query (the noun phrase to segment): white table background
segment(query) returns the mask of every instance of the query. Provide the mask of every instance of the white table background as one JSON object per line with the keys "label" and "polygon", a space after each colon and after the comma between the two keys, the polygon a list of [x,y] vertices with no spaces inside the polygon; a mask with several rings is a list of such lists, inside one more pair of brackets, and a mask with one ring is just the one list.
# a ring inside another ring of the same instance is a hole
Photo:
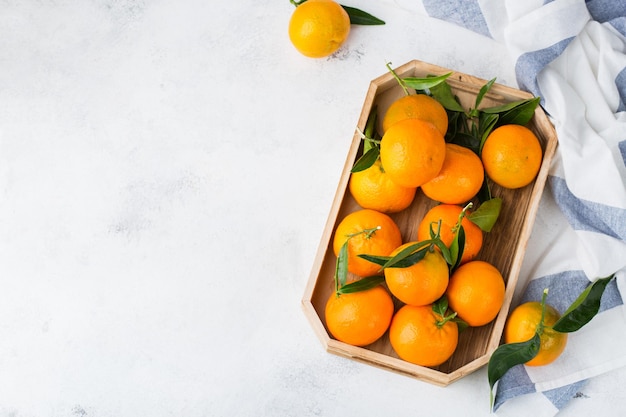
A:
{"label": "white table background", "polygon": [[[370,79],[386,73],[385,62],[397,65],[418,59],[516,87],[514,70],[501,46],[451,25],[409,13],[387,1],[363,0],[348,2],[387,21],[386,26],[353,28],[347,43],[334,57],[314,60],[301,56],[288,41],[287,26],[293,7],[288,0],[221,1],[189,0],[10,1],[0,4],[0,415],[4,417],[288,416],[488,415],[488,386],[484,368],[444,389],[326,353],[301,310],[300,303]],[[596,379],[559,415],[614,415],[626,406],[623,370]]]}

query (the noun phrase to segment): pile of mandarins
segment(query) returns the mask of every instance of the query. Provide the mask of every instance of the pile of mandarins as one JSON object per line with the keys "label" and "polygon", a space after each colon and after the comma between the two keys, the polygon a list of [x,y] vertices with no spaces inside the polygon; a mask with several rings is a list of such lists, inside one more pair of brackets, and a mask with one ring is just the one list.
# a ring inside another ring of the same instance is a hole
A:
{"label": "pile of mandarins", "polygon": [[[441,103],[428,94],[410,93],[394,101],[382,116],[378,158],[366,169],[351,173],[348,190],[361,208],[342,218],[335,228],[333,243],[334,254],[345,261],[347,283],[378,276],[378,283],[357,291],[341,292],[338,284],[326,303],[325,320],[329,332],[338,340],[356,346],[365,346],[375,342],[387,333],[392,347],[401,359],[423,366],[435,367],[447,361],[457,349],[460,328],[484,326],[496,318],[505,299],[505,283],[501,273],[494,265],[479,259],[485,232],[470,219],[467,203],[475,199],[487,178],[505,188],[520,188],[532,183],[539,170],[543,154],[539,140],[530,129],[520,125],[509,124],[498,127],[489,134],[479,155],[473,149],[445,141],[449,115]],[[413,227],[412,235],[404,242],[399,227],[391,216],[410,207],[419,192],[436,204]],[[450,260],[450,252],[461,228],[464,232],[458,260]],[[374,258],[389,262],[373,262]]]}

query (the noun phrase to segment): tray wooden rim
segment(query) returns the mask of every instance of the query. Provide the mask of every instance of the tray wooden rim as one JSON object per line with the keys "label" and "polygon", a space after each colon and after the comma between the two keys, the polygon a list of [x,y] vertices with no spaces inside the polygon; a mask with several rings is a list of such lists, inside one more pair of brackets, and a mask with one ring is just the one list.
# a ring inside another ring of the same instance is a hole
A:
{"label": "tray wooden rim", "polygon": [[[316,288],[323,263],[326,257],[341,207],[348,189],[350,171],[358,154],[361,142],[361,134],[368,119],[371,107],[380,91],[384,91],[397,83],[393,75],[388,72],[370,81],[364,102],[335,194],[301,302],[303,310],[316,334],[328,352],[412,377],[439,386],[446,386],[486,365],[490,356],[500,343],[503,330],[523,262],[525,253],[539,206],[540,199],[548,177],[549,169],[557,147],[557,139],[554,127],[540,105],[535,111],[533,121],[537,128],[545,135],[544,154],[541,167],[532,187],[532,192],[525,215],[525,219],[517,241],[513,261],[510,268],[505,293],[505,301],[494,322],[485,353],[449,373],[412,364],[392,356],[369,350],[365,347],[356,347],[333,339],[327,331],[312,302],[313,295]],[[488,80],[417,60],[412,60],[394,69],[397,75],[401,77],[417,73],[439,75],[452,73],[447,81],[455,91],[464,91],[475,95]],[[486,96],[498,101],[509,101],[532,98],[532,94],[495,82]]]}

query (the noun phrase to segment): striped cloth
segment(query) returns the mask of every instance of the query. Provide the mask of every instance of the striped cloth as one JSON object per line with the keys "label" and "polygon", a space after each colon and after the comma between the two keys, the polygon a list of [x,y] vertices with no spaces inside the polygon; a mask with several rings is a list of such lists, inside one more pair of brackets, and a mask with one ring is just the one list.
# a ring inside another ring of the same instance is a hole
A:
{"label": "striped cloth", "polygon": [[514,305],[529,300],[540,300],[543,288],[549,288],[548,302],[562,313],[591,281],[615,273],[617,278],[610,283],[603,296],[600,313],[584,328],[571,334],[564,354],[555,363],[542,367],[516,366],[503,377],[497,387],[495,410],[498,415],[520,415],[521,410],[532,409],[535,417],[553,416],[583,390],[586,381],[590,378],[626,365],[626,312],[623,295],[626,291],[626,0],[387,0],[405,9],[448,21],[493,39],[507,47],[514,65],[519,88],[539,96],[557,131],[559,144],[542,200],[520,278],[522,289],[513,301]]}

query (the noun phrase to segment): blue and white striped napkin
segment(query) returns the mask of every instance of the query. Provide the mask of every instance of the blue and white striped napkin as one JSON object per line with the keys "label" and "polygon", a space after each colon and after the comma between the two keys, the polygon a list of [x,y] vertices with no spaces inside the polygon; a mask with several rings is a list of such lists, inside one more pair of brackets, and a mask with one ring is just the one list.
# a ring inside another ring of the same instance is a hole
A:
{"label": "blue and white striped napkin", "polygon": [[541,103],[550,116],[558,134],[559,144],[542,200],[520,278],[521,289],[513,301],[513,306],[528,300],[540,300],[544,288],[549,288],[548,303],[563,312],[591,281],[616,273],[616,277],[605,290],[599,315],[578,332],[570,334],[566,351],[555,363],[542,367],[515,366],[498,384],[495,407],[498,416],[517,415],[532,404],[535,417],[556,415],[582,388],[589,378],[626,365],[626,308],[623,303],[626,292],[626,0],[389,0],[403,8],[454,23],[506,45],[514,64],[519,88],[541,97]]}

